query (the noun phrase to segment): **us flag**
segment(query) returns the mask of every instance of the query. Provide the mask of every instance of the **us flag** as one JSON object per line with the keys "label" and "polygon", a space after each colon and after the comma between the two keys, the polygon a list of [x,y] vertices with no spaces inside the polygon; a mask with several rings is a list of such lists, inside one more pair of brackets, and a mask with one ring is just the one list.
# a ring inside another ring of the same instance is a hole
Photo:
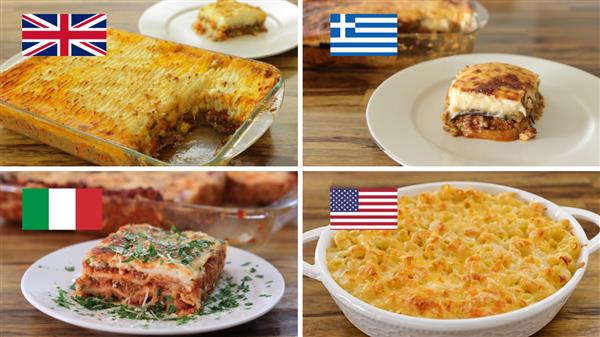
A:
{"label": "us flag", "polygon": [[330,191],[330,229],[397,229],[398,205],[398,193],[396,188],[362,188],[358,189],[346,188],[332,188]]}
{"label": "us flag", "polygon": [[22,14],[22,56],[106,56],[107,45],[106,41],[107,31],[107,16],[103,13],[95,14]]}

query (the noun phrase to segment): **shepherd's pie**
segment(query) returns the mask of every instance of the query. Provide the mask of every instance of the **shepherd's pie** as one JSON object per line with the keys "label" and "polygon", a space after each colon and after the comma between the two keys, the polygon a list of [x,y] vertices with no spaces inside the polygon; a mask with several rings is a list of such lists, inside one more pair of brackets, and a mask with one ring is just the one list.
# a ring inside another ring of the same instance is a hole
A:
{"label": "shepherd's pie", "polygon": [[154,155],[162,148],[182,138],[198,121],[206,121],[222,132],[231,133],[250,116],[280,80],[280,73],[275,67],[259,62],[229,56],[114,29],[108,29],[108,55],[103,57],[32,57],[0,74],[0,99],[18,107],[68,126],[147,154]]}

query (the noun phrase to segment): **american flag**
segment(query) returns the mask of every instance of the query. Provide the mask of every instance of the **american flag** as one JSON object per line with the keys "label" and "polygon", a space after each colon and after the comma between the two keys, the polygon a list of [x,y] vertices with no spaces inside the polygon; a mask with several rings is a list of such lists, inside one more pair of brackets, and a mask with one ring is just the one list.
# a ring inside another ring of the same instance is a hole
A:
{"label": "american flag", "polygon": [[397,14],[330,14],[330,52],[331,56],[396,56],[398,51],[398,23]]}
{"label": "american flag", "polygon": [[398,218],[398,193],[396,188],[362,188],[358,189],[344,188],[332,188],[330,191],[330,229],[397,229]]}
{"label": "american flag", "polygon": [[22,56],[106,56],[107,16],[103,13],[95,14],[22,14]]}

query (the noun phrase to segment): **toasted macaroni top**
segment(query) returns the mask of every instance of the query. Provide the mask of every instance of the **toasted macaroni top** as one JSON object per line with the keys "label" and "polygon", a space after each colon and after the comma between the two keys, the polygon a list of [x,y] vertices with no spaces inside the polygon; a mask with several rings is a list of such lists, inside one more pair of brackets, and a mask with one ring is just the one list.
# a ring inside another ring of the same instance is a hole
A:
{"label": "toasted macaroni top", "polygon": [[399,198],[398,230],[340,230],[335,233],[332,244],[327,251],[327,264],[332,277],[343,288],[357,298],[382,309],[396,313],[429,318],[471,318],[498,314],[518,309],[539,301],[554,293],[570,280],[577,268],[581,245],[578,239],[572,234],[568,220],[555,221],[548,217],[543,206],[537,203],[521,201],[512,192],[494,195],[471,189],[458,189],[445,185],[439,191],[421,193],[417,196],[403,196]]}

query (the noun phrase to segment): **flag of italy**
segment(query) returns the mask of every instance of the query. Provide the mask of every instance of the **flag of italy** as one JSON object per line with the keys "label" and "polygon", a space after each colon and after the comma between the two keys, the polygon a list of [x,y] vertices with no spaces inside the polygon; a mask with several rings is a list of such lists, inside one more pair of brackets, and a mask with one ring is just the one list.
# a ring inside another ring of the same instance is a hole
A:
{"label": "flag of italy", "polygon": [[22,230],[98,230],[102,228],[102,189],[48,188],[25,188],[22,192]]}

